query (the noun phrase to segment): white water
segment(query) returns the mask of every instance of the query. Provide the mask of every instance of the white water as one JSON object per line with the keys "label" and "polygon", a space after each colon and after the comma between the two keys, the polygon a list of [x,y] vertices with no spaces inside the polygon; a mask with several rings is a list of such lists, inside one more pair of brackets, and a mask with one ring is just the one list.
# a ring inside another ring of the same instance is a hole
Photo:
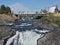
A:
{"label": "white water", "polygon": [[10,45],[13,41],[13,45],[37,45],[37,40],[45,35],[43,34],[38,34],[35,32],[31,31],[19,32],[17,30],[16,34],[17,35],[15,35],[9,39],[8,40],[6,44],[6,45]]}
{"label": "white water", "polygon": [[29,26],[33,24],[22,23],[21,25],[15,25],[18,26]]}

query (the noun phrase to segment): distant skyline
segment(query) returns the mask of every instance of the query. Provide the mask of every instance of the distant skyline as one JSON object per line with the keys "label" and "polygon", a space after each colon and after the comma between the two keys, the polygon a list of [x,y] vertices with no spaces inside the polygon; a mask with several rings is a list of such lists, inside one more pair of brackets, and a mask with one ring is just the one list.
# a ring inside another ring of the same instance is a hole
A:
{"label": "distant skyline", "polygon": [[51,6],[57,5],[60,10],[60,0],[0,0],[0,5],[5,4],[3,5],[9,6],[12,10],[13,11],[16,13],[20,11],[33,11],[31,12],[36,11],[41,11],[39,10],[47,8]]}

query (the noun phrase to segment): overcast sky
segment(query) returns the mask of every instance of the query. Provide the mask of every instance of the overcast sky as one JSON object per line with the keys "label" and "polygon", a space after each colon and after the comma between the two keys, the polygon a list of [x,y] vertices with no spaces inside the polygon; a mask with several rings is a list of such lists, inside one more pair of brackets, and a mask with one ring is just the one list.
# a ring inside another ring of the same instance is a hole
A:
{"label": "overcast sky", "polygon": [[10,6],[12,10],[12,11],[16,12],[23,11],[28,12],[26,11],[31,11],[32,12],[38,10],[36,11],[40,11],[40,9],[44,9],[54,5],[57,5],[59,8],[60,10],[60,0],[0,0],[0,5],[5,4],[3,5]]}

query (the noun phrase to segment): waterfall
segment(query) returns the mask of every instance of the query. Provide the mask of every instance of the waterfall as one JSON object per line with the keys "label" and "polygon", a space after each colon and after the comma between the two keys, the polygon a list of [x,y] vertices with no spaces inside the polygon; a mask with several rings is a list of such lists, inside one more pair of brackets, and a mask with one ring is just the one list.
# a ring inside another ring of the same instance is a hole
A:
{"label": "waterfall", "polygon": [[17,38],[19,33],[17,32],[19,31],[16,31],[16,35],[15,35],[7,40],[7,41],[6,45],[9,45],[13,42],[15,41],[13,40]]}
{"label": "waterfall", "polygon": [[37,45],[37,40],[45,35],[43,34],[39,34],[33,31],[28,31],[20,32],[16,31],[16,35],[15,35],[9,39],[8,40],[6,44],[6,45],[10,45],[13,41],[13,45]]}
{"label": "waterfall", "polygon": [[[15,29],[16,30],[16,34],[12,37],[8,39],[6,45],[11,45],[12,42],[13,44],[14,45],[37,45],[37,40],[40,38],[44,37],[46,33],[50,32],[50,30],[46,30],[39,27],[37,27],[33,25],[31,23],[27,23],[32,21],[33,20],[28,21],[30,20],[23,19],[20,21],[19,22],[20,23],[22,24],[18,24],[18,21],[17,23],[16,21],[17,24],[13,25],[11,28],[11,29]],[[35,21],[36,21],[36,20],[35,19]],[[17,31],[18,30],[20,31]]]}

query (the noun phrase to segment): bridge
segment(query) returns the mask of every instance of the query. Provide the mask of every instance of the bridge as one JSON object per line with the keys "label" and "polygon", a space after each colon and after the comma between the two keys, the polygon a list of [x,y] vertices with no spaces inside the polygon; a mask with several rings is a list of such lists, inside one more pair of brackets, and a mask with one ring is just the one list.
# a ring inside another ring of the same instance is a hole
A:
{"label": "bridge", "polygon": [[23,18],[27,17],[31,18],[29,17],[38,16],[46,16],[46,14],[16,14],[17,17],[18,15],[18,19],[22,18],[23,16]]}

